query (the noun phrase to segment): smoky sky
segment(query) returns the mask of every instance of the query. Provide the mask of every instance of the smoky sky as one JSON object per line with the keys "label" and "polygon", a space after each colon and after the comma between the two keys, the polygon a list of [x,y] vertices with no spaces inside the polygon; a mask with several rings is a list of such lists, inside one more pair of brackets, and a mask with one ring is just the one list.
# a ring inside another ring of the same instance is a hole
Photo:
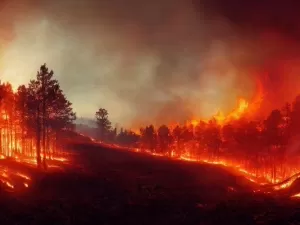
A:
{"label": "smoky sky", "polygon": [[[235,106],[238,96],[250,99],[255,93],[256,80],[261,79],[269,97],[267,102],[274,104],[274,99],[278,100],[278,90],[286,90],[293,82],[293,90],[297,89],[298,56],[299,18],[297,11],[297,5],[282,1],[281,4],[270,1],[251,1],[247,2],[235,0],[224,1],[218,0],[155,0],[149,1],[127,0],[82,0],[24,1],[3,1],[0,17],[1,51],[0,69],[3,80],[7,80],[16,85],[27,83],[29,79],[34,77],[40,64],[45,63],[53,70],[67,96],[73,104],[78,116],[93,118],[97,108],[102,107],[108,109],[112,122],[130,126],[148,123],[158,124],[184,120],[196,117],[208,117],[220,110],[228,112]],[[280,103],[296,93],[280,94]],[[286,73],[288,78],[283,78],[282,73]]]}

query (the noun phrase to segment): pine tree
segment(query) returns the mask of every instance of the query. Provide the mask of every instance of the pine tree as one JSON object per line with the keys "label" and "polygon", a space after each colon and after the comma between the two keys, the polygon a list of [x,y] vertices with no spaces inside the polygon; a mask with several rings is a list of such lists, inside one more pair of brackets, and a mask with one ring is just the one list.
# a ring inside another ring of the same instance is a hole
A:
{"label": "pine tree", "polygon": [[103,141],[106,139],[107,135],[109,132],[111,128],[111,123],[108,117],[108,111],[106,109],[100,108],[99,109],[95,114],[96,118],[96,122],[98,126],[99,134],[100,139]]}
{"label": "pine tree", "polygon": [[[58,133],[62,130],[71,126],[76,117],[75,113],[73,112],[72,105],[66,98],[62,91],[58,82],[56,79],[53,79],[54,72],[46,67],[46,63],[40,67],[40,69],[37,74],[36,80],[32,80],[29,84],[28,91],[28,95],[27,102],[29,114],[34,117],[33,124],[35,125],[36,143],[36,149],[37,163],[40,168],[42,160],[44,168],[47,167],[46,163],[47,155],[50,154],[49,146],[50,144],[51,138],[55,133],[55,140],[57,143],[58,137]],[[41,157],[41,153],[43,153],[43,160]]]}

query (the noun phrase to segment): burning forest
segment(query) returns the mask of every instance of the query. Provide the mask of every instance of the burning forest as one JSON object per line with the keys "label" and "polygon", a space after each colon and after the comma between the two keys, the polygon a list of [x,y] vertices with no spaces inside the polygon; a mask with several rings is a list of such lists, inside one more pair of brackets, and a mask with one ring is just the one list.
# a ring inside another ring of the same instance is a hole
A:
{"label": "burning forest", "polygon": [[102,135],[100,139],[133,149],[137,152],[142,152],[158,156],[163,156],[191,161],[196,161],[226,166],[243,175],[251,181],[261,185],[275,185],[273,189],[278,190],[290,187],[294,181],[298,178],[300,170],[299,164],[300,162],[300,143],[298,139],[300,132],[300,99],[298,95],[292,102],[288,102],[280,108],[272,110],[269,115],[262,119],[258,116],[261,106],[264,102],[262,89],[260,86],[257,93],[250,102],[242,98],[238,100],[236,108],[226,115],[225,113],[219,112],[207,120],[199,119],[191,119],[183,124],[175,123],[168,125],[163,125],[156,127],[152,125],[140,128],[140,130],[127,130],[121,129],[118,135],[116,129],[112,129],[108,117],[108,112],[101,108],[96,114],[99,130]]}
{"label": "burning forest", "polygon": [[68,136],[68,132],[72,130],[73,122],[76,117],[71,104],[66,98],[57,80],[53,77],[54,73],[47,68],[46,65],[42,65],[37,73],[36,79],[30,81],[28,85],[21,85],[14,91],[10,83],[0,83],[0,152],[2,161],[0,172],[0,180],[10,188],[14,188],[13,179],[13,175],[24,179],[24,186],[28,187],[29,176],[24,175],[22,171],[15,171],[10,166],[15,162],[39,168],[45,170],[59,166],[60,163],[68,161],[68,154],[64,151],[63,144]]}

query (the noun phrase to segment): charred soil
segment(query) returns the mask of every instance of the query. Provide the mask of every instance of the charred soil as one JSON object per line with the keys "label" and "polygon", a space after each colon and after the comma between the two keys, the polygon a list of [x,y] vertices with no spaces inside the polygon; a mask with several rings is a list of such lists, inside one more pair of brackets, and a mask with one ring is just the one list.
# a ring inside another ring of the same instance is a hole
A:
{"label": "charred soil", "polygon": [[61,171],[44,173],[32,172],[33,180],[30,187],[22,191],[9,192],[3,189],[0,194],[0,203],[1,207],[0,216],[1,224],[121,224],[141,225],[146,224],[173,224],[260,224],[296,224],[300,217],[299,201],[271,195],[252,193],[253,186],[244,178],[233,174],[217,166],[192,163],[148,156],[117,149],[113,149],[93,144],[77,144],[71,147],[77,154],[76,159],[73,163],[81,166]]}

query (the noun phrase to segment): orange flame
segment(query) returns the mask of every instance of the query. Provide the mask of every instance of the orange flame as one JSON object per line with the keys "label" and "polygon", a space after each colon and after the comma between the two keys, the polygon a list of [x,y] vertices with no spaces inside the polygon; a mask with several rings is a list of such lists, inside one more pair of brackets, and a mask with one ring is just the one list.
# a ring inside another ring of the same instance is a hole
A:
{"label": "orange flame", "polygon": [[[246,113],[249,108],[249,104],[248,101],[243,98],[241,98],[238,100],[238,104],[237,106],[232,112],[227,115],[226,115],[221,111],[217,112],[213,117],[219,125],[223,125],[233,120],[237,120],[241,118]],[[209,120],[193,119],[192,120],[187,122],[188,125],[197,126],[200,122],[201,121],[208,122]]]}
{"label": "orange flame", "polygon": [[297,194],[290,196],[293,198],[300,198],[300,193],[297,193]]}

